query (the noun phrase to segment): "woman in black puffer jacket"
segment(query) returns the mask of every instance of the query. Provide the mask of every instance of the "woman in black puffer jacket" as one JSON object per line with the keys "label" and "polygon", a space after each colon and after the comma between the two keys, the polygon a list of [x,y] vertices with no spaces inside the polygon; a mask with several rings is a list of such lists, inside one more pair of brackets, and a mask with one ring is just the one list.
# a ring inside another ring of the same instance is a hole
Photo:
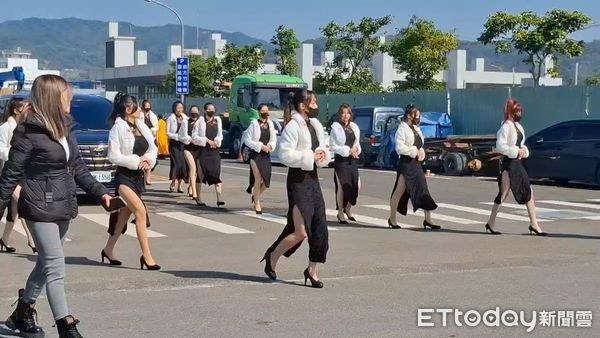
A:
{"label": "woman in black puffer jacket", "polygon": [[31,105],[25,113],[23,121],[14,131],[8,160],[5,165],[0,180],[0,212],[9,205],[13,190],[20,183],[22,187],[18,209],[19,214],[25,219],[33,237],[38,253],[36,264],[28,279],[24,292],[19,292],[18,306],[5,323],[9,328],[18,330],[29,337],[43,337],[44,333],[36,324],[34,318],[35,314],[34,305],[44,285],[59,334],[61,338],[81,337],[75,325],[79,322],[70,315],[67,304],[64,285],[65,267],[63,244],[70,222],[77,216],[78,208],[76,196],[76,184],[102,201],[103,205],[107,208],[110,200],[107,189],[92,177],[80,155],[75,137],[70,131],[71,121],[69,114],[72,95],[69,85],[62,77],[54,75],[42,75],[34,81],[30,96]]}

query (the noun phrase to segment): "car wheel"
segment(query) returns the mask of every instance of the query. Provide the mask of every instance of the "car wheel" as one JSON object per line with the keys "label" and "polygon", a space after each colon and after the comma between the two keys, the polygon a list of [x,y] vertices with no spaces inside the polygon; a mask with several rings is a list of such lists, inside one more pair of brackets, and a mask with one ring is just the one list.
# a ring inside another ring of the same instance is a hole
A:
{"label": "car wheel", "polygon": [[443,164],[445,173],[451,176],[462,176],[466,172],[467,164],[467,159],[466,155],[462,153],[453,152],[447,154],[444,158]]}

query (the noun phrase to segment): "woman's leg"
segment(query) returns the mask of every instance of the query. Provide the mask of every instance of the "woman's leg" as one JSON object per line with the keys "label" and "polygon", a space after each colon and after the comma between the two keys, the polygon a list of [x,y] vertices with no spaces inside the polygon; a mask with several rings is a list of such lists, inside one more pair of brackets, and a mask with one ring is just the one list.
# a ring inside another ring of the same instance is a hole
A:
{"label": "woman's leg", "polygon": [[217,200],[217,202],[222,202],[222,182],[220,183],[215,184],[215,188]]}
{"label": "woman's leg", "polygon": [[[343,188],[338,176],[334,171],[334,177],[336,181],[336,186],[337,190],[336,194],[336,198],[338,209],[338,216],[337,214],[338,219],[344,221],[346,220],[344,212],[344,208],[343,204],[344,196]],[[349,202],[348,205],[349,207]]]}
{"label": "woman's leg", "polygon": [[130,188],[122,184],[119,188],[119,195],[124,199],[127,204],[128,208],[135,217],[136,231],[139,244],[141,248],[144,259],[148,265],[155,265],[156,263],[151,254],[147,234],[147,211],[140,197]]}
{"label": "woman's leg", "polygon": [[20,187],[18,186],[13,193],[9,207],[10,208],[9,212],[10,216],[7,214],[5,226],[4,231],[1,238],[5,245],[9,246],[10,241],[10,237],[12,233],[14,226],[14,222],[19,219],[17,213],[19,194],[17,190]]}
{"label": "woman's leg", "polygon": [[508,171],[503,171],[501,175],[501,183],[500,192],[498,198],[496,198],[492,207],[491,213],[487,223],[489,227],[493,229],[495,224],[496,217],[500,209],[502,202],[507,198],[510,191],[510,179]]}
{"label": "woman's leg", "polygon": [[542,231],[538,223],[536,210],[534,196],[532,191],[531,196],[531,198],[526,204],[531,224],[532,227],[541,232]]}
{"label": "woman's leg", "polygon": [[293,214],[294,232],[286,237],[279,243],[275,249],[271,254],[271,266],[274,271],[277,264],[279,258],[286,252],[298,243],[303,241],[307,236],[306,230],[303,217],[300,211],[297,206],[293,206]]}
{"label": "woman's leg", "polygon": [[38,256],[35,267],[28,279],[23,297],[23,301],[29,304],[35,303],[45,283],[46,285],[46,292],[51,309],[55,320],[61,319],[69,315],[64,285],[65,271],[65,263],[63,247],[64,240],[69,227],[69,221],[54,223],[26,221],[31,232],[38,250]]}
{"label": "woman's leg", "polygon": [[251,169],[253,173],[254,177],[254,185],[252,193],[253,195],[255,205],[254,207],[256,211],[261,211],[262,209],[260,201],[260,195],[264,192],[263,187],[266,189],[266,186],[264,186],[263,180],[259,169],[255,161],[251,158],[250,163]]}
{"label": "woman's leg", "polygon": [[190,194],[192,198],[196,198],[197,195],[196,190],[195,178],[196,176],[196,162],[192,153],[186,150],[184,152],[184,156],[188,166],[188,173],[190,178],[188,190],[188,194]]}
{"label": "woman's leg", "polygon": [[105,246],[104,251],[110,259],[115,259],[114,253],[114,249],[117,242],[120,236],[132,213],[128,208],[122,208],[119,212],[114,231],[112,236],[109,237]]}
{"label": "woman's leg", "polygon": [[[349,217],[353,217],[353,215],[351,211],[352,205],[349,203],[348,203],[345,208],[344,210],[346,214]],[[358,192],[360,191],[361,187],[361,182],[359,177],[358,182]]]}
{"label": "woman's leg", "polygon": [[394,192],[390,199],[390,210],[389,219],[392,225],[396,225],[396,215],[398,204],[400,200],[406,189],[406,187],[404,175],[400,175],[397,180]]}

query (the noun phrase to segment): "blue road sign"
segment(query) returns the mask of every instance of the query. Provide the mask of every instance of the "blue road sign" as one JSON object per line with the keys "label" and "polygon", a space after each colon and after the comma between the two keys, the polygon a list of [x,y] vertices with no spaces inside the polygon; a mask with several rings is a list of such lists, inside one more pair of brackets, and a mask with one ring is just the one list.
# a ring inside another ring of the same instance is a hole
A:
{"label": "blue road sign", "polygon": [[176,81],[176,94],[180,95],[184,94],[188,95],[190,91],[189,88],[189,71],[188,67],[189,65],[187,56],[182,58],[177,58]]}

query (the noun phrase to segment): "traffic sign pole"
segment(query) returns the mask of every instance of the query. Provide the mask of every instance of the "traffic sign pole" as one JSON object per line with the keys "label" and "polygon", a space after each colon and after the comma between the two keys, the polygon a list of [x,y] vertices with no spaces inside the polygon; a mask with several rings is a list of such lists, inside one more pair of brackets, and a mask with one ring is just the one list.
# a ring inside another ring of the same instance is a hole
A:
{"label": "traffic sign pole", "polygon": [[181,95],[181,100],[183,103],[185,99],[185,95],[189,95],[190,88],[189,81],[189,60],[186,56],[181,58],[177,58],[176,71],[175,78],[176,90],[176,94]]}

